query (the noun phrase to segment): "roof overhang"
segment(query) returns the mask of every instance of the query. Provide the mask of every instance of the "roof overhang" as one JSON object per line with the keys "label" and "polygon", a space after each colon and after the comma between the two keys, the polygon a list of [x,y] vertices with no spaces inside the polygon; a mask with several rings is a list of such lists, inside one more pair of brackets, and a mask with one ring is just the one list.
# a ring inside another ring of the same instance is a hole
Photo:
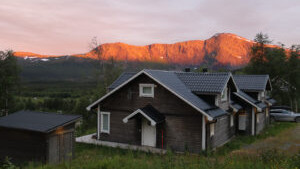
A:
{"label": "roof overhang", "polygon": [[132,77],[120,85],[119,86],[108,93],[93,103],[86,108],[89,111],[94,108],[98,104],[109,96],[114,93],[121,88],[127,84],[131,81],[136,78],[142,74],[144,74],[146,75],[159,84],[168,90],[176,96],[188,104],[195,109],[201,113],[205,116],[206,116],[209,121],[213,120],[213,117],[212,117],[203,110],[200,109],[194,105],[190,102],[185,99],[174,91],[167,86],[162,83],[158,80],[152,76],[144,70],[142,70]]}
{"label": "roof overhang", "polygon": [[276,100],[272,98],[268,98],[270,99],[266,99],[265,102],[270,106],[271,106],[276,103]]}
{"label": "roof overhang", "polygon": [[240,98],[248,103],[254,107],[257,108],[258,112],[261,112],[262,110],[262,108],[261,108],[254,103],[250,101],[246,98],[241,95],[237,92],[233,93]]}

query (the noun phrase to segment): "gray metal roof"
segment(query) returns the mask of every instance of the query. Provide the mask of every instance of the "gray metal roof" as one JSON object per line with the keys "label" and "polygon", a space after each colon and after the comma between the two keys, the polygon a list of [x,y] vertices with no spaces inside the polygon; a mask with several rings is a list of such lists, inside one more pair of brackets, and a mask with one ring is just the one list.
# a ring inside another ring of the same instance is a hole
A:
{"label": "gray metal roof", "polygon": [[239,92],[234,92],[235,95],[243,99],[243,100],[245,99],[249,102],[253,104],[262,109],[266,107],[267,105],[262,102],[255,99],[250,96],[242,91],[237,91]]}
{"label": "gray metal roof", "polygon": [[184,98],[191,103],[197,107],[202,110],[205,110],[214,108],[214,107],[207,103],[205,101],[198,97],[194,94],[192,92],[178,77],[175,72],[171,71],[150,70],[147,69],[146,68],[145,72],[156,79],[170,89],[175,92],[179,95]]}
{"label": "gray metal roof", "polygon": [[236,83],[239,89],[243,90],[244,91],[263,91],[267,89],[271,89],[271,85],[269,81],[269,75],[233,75],[234,80]]}
{"label": "gray metal roof", "polygon": [[125,72],[121,74],[121,75],[107,88],[111,90],[117,87],[129,79],[137,73],[135,72]]}
{"label": "gray metal roof", "polygon": [[72,122],[74,122],[80,118],[82,117],[79,115],[63,115],[59,114],[42,112],[24,111],[18,111],[20,112],[13,113],[7,116],[3,117],[0,118],[0,127],[10,128],[17,129],[32,131],[38,132],[47,133],[52,131],[58,127],[63,126]]}
{"label": "gray metal roof", "polygon": [[[229,79],[231,74],[230,72],[216,73],[206,73],[186,72],[174,72],[175,74],[191,91],[199,93],[221,93],[225,87]],[[108,87],[110,90],[115,88],[117,87],[135,75],[137,73],[131,72],[125,72],[120,75],[118,79],[117,79]],[[160,71],[162,70],[158,70],[156,71]]]}
{"label": "gray metal roof", "polygon": [[227,114],[229,113],[225,111],[220,108],[212,108],[214,109],[206,110],[207,113],[211,115],[211,116],[215,118],[221,116],[225,114]]}
{"label": "gray metal roof", "polygon": [[187,72],[176,72],[176,74],[183,83],[194,92],[203,93],[221,93],[225,87],[231,75],[231,73],[230,72],[222,73],[205,73]]}
{"label": "gray metal roof", "polygon": [[244,108],[239,104],[233,101],[230,103],[231,106],[237,110],[240,110]]}

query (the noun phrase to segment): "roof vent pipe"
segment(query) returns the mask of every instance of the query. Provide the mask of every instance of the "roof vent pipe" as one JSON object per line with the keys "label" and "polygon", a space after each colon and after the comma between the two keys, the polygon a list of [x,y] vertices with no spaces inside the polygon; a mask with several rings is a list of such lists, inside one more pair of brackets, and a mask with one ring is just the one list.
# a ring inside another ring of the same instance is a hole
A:
{"label": "roof vent pipe", "polygon": [[192,70],[190,68],[186,68],[185,67],[184,72],[190,72]]}

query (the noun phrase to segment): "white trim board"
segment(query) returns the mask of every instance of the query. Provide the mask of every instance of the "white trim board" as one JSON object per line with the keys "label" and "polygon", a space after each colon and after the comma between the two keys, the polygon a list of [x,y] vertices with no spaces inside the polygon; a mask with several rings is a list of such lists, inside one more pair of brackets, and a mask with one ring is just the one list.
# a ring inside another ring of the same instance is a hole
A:
{"label": "white trim board", "polygon": [[134,116],[139,113],[143,115],[146,119],[150,121],[152,126],[156,126],[156,122],[153,120],[146,114],[140,109],[139,109],[135,111],[129,115],[124,118],[123,121],[125,123],[127,123],[129,119],[133,117]]}
{"label": "white trim board", "polygon": [[206,121],[204,116],[202,116],[202,150],[205,150],[206,148]]}
{"label": "white trim board", "polygon": [[158,80],[143,70],[141,71],[123,83],[116,88],[111,91],[93,103],[86,108],[89,112],[90,111],[92,107],[93,107],[112,94],[124,86],[137,77],[142,74],[144,74],[151,78],[151,79],[155,81],[159,84],[161,85],[175,95],[188,104],[201,113],[206,116],[209,121],[213,120],[213,118],[205,112],[194,105],[190,102],[185,99],[181,96],[168,87],[163,84]]}
{"label": "white trim board", "polygon": [[[155,85],[154,84],[146,83],[140,83],[139,86],[139,97],[150,97],[154,98],[154,89]],[[150,87],[151,89],[151,93],[150,94],[146,93],[143,93],[143,88],[145,87]]]}

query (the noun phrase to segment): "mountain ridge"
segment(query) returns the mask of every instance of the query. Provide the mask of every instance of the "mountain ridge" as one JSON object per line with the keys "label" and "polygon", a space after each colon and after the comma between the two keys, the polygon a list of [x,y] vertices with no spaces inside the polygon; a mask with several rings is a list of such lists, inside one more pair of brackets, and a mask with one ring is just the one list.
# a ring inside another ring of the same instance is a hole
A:
{"label": "mountain ridge", "polygon": [[[209,63],[213,64],[216,63],[224,65],[228,65],[236,67],[240,67],[246,65],[249,61],[251,56],[249,55],[250,49],[255,42],[231,33],[218,33],[208,39],[204,40],[191,40],[169,44],[157,43],[141,46],[132,45],[119,42],[102,44],[90,52],[79,54],[67,55],[69,56],[84,58],[108,60],[112,58],[118,61],[148,61],[160,63],[190,64],[195,65],[203,63]],[[14,52],[14,56],[19,57],[33,57],[42,58],[61,57],[66,55],[42,55],[29,52]],[[101,55],[97,55],[96,50],[100,51]],[[267,45],[270,47],[277,47],[274,45]]]}

